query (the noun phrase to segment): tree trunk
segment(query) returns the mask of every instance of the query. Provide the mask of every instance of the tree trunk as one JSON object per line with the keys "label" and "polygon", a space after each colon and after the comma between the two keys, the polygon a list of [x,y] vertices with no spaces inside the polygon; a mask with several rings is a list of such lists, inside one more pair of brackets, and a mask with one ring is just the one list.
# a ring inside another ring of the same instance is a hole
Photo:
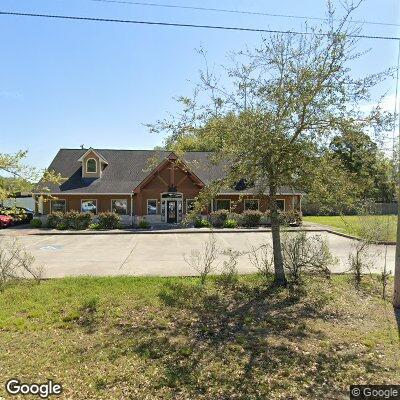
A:
{"label": "tree trunk", "polygon": [[275,283],[282,286],[285,286],[287,282],[285,275],[283,263],[282,249],[281,244],[280,229],[280,225],[278,209],[276,203],[276,188],[270,186],[270,202],[271,224],[273,247],[274,265]]}
{"label": "tree trunk", "polygon": [[400,308],[400,221],[399,217],[400,213],[400,200],[398,195],[398,204],[397,227],[397,234],[396,249],[395,262],[394,283],[393,306],[396,308]]}

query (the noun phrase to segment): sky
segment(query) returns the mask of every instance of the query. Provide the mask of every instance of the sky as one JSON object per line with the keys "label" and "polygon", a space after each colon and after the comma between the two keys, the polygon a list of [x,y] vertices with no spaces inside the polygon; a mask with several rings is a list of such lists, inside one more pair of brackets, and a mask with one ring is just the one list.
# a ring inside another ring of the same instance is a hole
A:
{"label": "sky", "polygon": [[[56,20],[0,15],[0,153],[13,153],[21,149],[28,150],[27,163],[38,168],[46,168],[60,148],[78,148],[82,145],[95,148],[136,149],[150,149],[163,143],[163,135],[149,133],[144,124],[154,122],[178,110],[173,98],[182,95],[190,95],[203,60],[195,50],[201,47],[207,50],[209,61],[218,67],[227,64],[227,52],[259,45],[263,35],[256,33],[169,27]],[[303,30],[305,21],[300,19],[137,5],[116,2],[89,0],[1,0],[0,11],[131,19],[140,20],[291,30]],[[314,17],[324,17],[326,9],[324,0],[218,0],[141,0],[146,3],[193,6]],[[398,44],[394,41],[369,40],[360,40],[359,49],[371,51],[353,66],[355,76],[383,70],[396,65]],[[400,24],[398,0],[366,0],[354,14],[353,19]],[[369,35],[400,36],[399,27],[363,24],[363,33]],[[387,92],[389,98],[385,103],[390,108],[394,102],[395,83],[392,79],[379,88],[380,93]],[[316,20],[307,20],[309,25],[318,24]]]}

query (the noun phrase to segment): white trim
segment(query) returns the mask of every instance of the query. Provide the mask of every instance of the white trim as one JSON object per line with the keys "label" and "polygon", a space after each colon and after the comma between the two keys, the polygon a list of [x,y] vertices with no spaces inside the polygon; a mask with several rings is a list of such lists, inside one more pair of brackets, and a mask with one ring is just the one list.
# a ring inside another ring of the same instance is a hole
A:
{"label": "white trim", "polygon": [[95,150],[91,147],[78,159],[78,161],[82,162],[88,153],[92,152],[102,161],[106,164],[108,164],[107,160],[102,156]]}
{"label": "white trim", "polygon": [[[98,172],[98,161],[94,158],[89,158],[86,160],[85,167],[85,173],[88,174],[97,174]],[[91,160],[95,161],[95,165],[96,165],[95,171],[88,171],[88,162]]]}
{"label": "white trim", "polygon": [[185,202],[185,210],[187,215],[188,211],[188,207],[187,205],[188,201],[192,201],[195,202],[195,199],[186,199]]}
{"label": "white trim", "polygon": [[[158,200],[156,199],[147,199],[146,215],[158,215]],[[156,205],[156,213],[154,214],[150,214],[148,213],[149,207],[148,209],[149,205],[149,201],[155,201]]]}
{"label": "white trim", "polygon": [[60,201],[64,202],[64,212],[66,212],[66,199],[53,199],[51,200],[50,201],[50,213],[53,213],[53,208],[52,203],[55,201],[61,202]]}
{"label": "white trim", "polygon": [[243,199],[243,205],[244,211],[248,210],[252,210],[253,209],[248,209],[246,206],[246,201],[257,201],[257,209],[259,212],[260,208],[260,200],[258,199]]}
{"label": "white trim", "polygon": [[284,204],[283,211],[286,211],[286,203],[285,199],[276,199],[276,201],[283,201],[283,206]]}
{"label": "white trim", "polygon": [[126,213],[124,214],[117,214],[120,215],[129,215],[128,212],[128,199],[124,198],[115,198],[110,200],[111,207],[110,208],[111,212],[115,212],[113,210],[113,206],[112,202],[115,201],[126,201]]}
{"label": "white trim", "polygon": [[227,211],[231,212],[231,199],[215,199],[215,205],[216,211],[220,211],[218,209],[217,203],[218,205],[218,201],[229,201],[229,210]]}
{"label": "white trim", "polygon": [[97,199],[89,198],[85,198],[87,199],[81,199],[81,207],[80,211],[83,212],[85,211],[82,211],[82,203],[85,202],[92,201],[90,202],[95,202],[96,204],[96,211],[95,215],[99,214],[98,213],[98,204]]}

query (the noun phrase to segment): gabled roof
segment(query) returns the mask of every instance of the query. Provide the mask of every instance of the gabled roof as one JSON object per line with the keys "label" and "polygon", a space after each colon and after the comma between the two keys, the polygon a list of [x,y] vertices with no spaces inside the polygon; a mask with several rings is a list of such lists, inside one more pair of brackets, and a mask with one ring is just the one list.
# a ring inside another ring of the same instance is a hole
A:
{"label": "gabled roof", "polygon": [[[129,194],[144,181],[155,167],[171,155],[171,151],[155,150],[126,150],[104,149],[60,149],[50,165],[49,169],[61,174],[66,180],[60,185],[46,183],[42,186],[48,187],[51,193],[79,194],[83,193],[102,194]],[[226,167],[222,164],[215,164],[211,162],[211,152],[186,152],[181,158],[192,174],[206,185],[216,180],[224,178]],[[101,178],[83,178],[81,160],[88,151],[93,151],[108,163],[102,172]],[[239,191],[230,188],[222,191],[226,194],[251,193],[249,190]],[[282,187],[279,194],[289,194],[298,193],[287,187]],[[40,191],[40,185],[36,191]]]}
{"label": "gabled roof", "polygon": [[[146,185],[150,180],[154,178],[155,174],[161,170],[169,161],[174,161],[178,160],[177,154],[170,152],[167,157],[163,158],[159,163],[133,190],[134,193],[139,192],[142,187]],[[194,183],[200,187],[204,187],[205,183],[199,178],[196,175],[184,160],[180,160],[180,165],[188,174]]]}
{"label": "gabled roof", "polygon": [[[85,149],[60,149],[50,165],[49,169],[61,174],[62,178],[63,177],[68,179],[59,186],[52,184],[46,184],[51,193],[97,193],[128,194],[144,180],[155,166],[151,164],[155,159],[161,162],[171,154],[171,151],[147,150],[130,150],[96,149],[96,153],[101,155],[109,163],[102,172],[101,178],[83,178],[80,159],[89,151]],[[212,153],[202,152],[188,152],[184,154],[183,159],[190,170],[205,184],[209,183],[224,176],[224,171],[222,166],[211,164],[209,157]]]}

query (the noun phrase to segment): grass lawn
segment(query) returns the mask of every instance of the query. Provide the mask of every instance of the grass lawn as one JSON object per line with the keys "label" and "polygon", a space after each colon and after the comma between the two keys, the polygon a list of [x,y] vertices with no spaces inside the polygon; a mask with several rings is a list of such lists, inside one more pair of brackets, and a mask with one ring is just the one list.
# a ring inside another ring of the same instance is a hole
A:
{"label": "grass lawn", "polygon": [[101,278],[81,277],[45,281],[39,285],[25,283],[7,288],[0,296],[0,397],[8,398],[4,392],[4,382],[14,376],[25,382],[42,382],[50,378],[64,386],[63,398],[76,399],[296,399],[347,398],[348,385],[355,383],[399,383],[400,375],[398,329],[390,302],[381,300],[377,277],[366,277],[362,288],[356,292],[347,276],[333,276],[330,282],[317,279],[307,280],[306,293],[299,297],[289,296],[287,290],[273,288],[254,275],[243,277],[233,286],[214,278],[204,290],[195,278],[146,278],[124,277]]}
{"label": "grass lawn", "polygon": [[345,233],[357,236],[357,231],[363,224],[380,225],[382,232],[380,235],[380,240],[386,240],[395,241],[396,237],[397,215],[370,215],[368,216],[307,216],[303,217],[304,221],[330,226],[335,230]]}

